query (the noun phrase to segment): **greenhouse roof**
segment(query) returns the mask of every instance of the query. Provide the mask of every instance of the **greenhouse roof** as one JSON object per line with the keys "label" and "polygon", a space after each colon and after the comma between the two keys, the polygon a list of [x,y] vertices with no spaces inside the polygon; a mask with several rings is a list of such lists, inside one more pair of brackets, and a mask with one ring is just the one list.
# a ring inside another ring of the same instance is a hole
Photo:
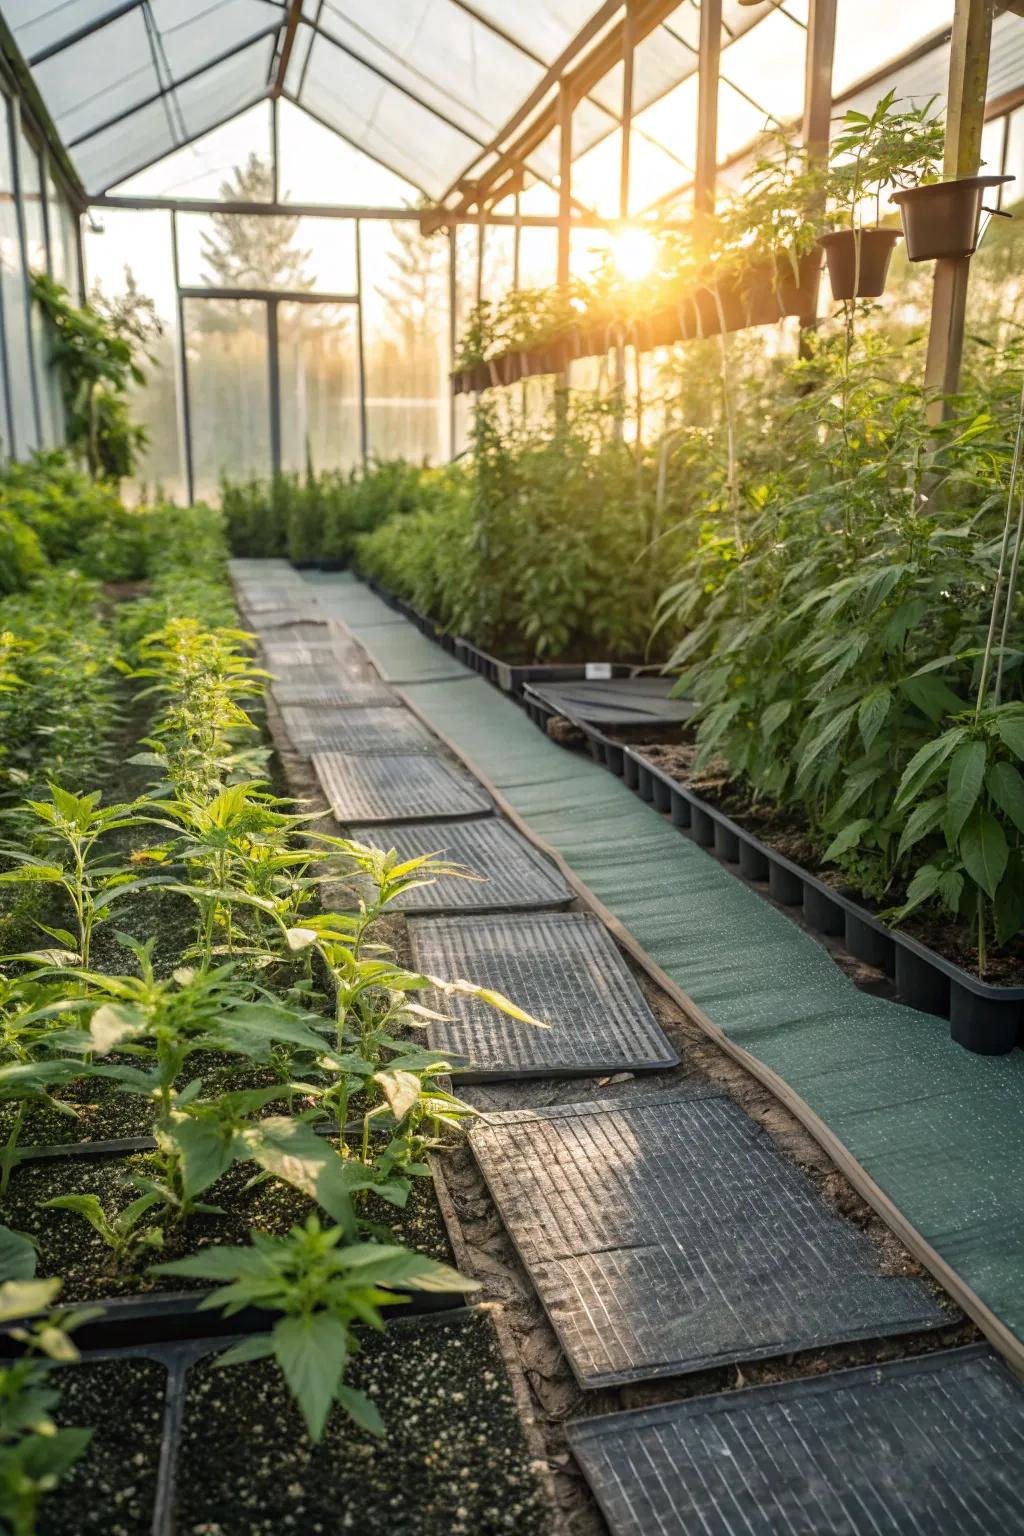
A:
{"label": "greenhouse roof", "polygon": [[[559,143],[553,117],[559,80],[571,73],[581,89],[573,120],[572,155],[577,162],[615,135],[621,122],[623,5],[585,0],[533,0],[527,5],[498,0],[0,0],[1,14],[87,193],[95,197],[268,97],[284,96],[435,201],[451,200],[474,180],[515,159],[530,182],[557,183]],[[767,120],[795,121],[801,112],[807,0],[722,0],[720,158],[727,161]],[[656,165],[663,190],[686,183],[693,171],[700,7],[697,0],[633,0],[630,23],[635,38],[632,122],[633,145]],[[927,90],[946,73],[943,56],[953,0],[839,0],[836,94],[907,58],[934,56],[934,68],[917,68],[912,86]],[[1009,68],[1016,84],[1024,71],[1024,22],[1007,14],[996,23],[1017,46],[1008,51],[993,44],[993,73]],[[585,184],[573,181],[575,197],[594,206]]]}

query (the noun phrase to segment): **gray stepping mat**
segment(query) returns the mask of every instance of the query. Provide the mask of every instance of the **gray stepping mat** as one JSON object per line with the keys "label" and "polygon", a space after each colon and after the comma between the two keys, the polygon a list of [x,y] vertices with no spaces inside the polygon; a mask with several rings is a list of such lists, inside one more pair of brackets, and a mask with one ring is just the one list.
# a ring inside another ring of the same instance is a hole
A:
{"label": "gray stepping mat", "polygon": [[314,608],[306,602],[291,603],[271,608],[255,608],[243,601],[242,606],[247,616],[249,627],[261,634],[268,630],[293,631],[310,626],[319,628],[322,634],[326,632],[327,619],[317,614]]}
{"label": "gray stepping mat", "polygon": [[440,757],[424,753],[365,755],[326,751],[313,752],[312,763],[322,789],[337,820],[343,824],[459,818],[490,814],[493,803],[475,781]]}
{"label": "gray stepping mat", "polygon": [[1024,1450],[1024,1389],[986,1345],[974,1347],[579,1421],[567,1425],[568,1442],[615,1536],[870,1536],[983,1536],[1024,1531],[1019,1471]]}
{"label": "gray stepping mat", "polygon": [[880,1274],[877,1251],[865,1234],[829,1209],[808,1179],[730,1099],[710,1097],[624,1105],[595,1115],[582,1105],[494,1115],[470,1134],[473,1152],[581,1385],[594,1387],[671,1375],[849,1341],[941,1326],[952,1319],[919,1281]]}
{"label": "gray stepping mat", "polygon": [[295,705],[282,707],[282,719],[295,750],[308,754],[316,750],[365,753],[437,752],[437,741],[417,719],[406,710],[384,707],[340,707]]}
{"label": "gray stepping mat", "polygon": [[362,679],[365,675],[365,668],[359,669],[360,677],[352,678],[352,668],[347,667],[335,681],[331,679],[337,668],[317,665],[315,669],[317,680],[307,681],[294,681],[286,671],[270,684],[272,694],[280,706],[301,705],[337,708],[375,706],[379,708],[396,708],[402,705],[396,694],[384,684]]}
{"label": "gray stepping mat", "polygon": [[323,661],[290,663],[268,668],[275,676],[271,686],[277,694],[282,687],[317,686],[345,686],[349,684],[373,682],[373,677],[365,663],[357,657],[335,656],[329,665]]}
{"label": "gray stepping mat", "polygon": [[268,626],[261,619],[253,626],[267,655],[272,652],[283,660],[300,660],[303,652],[309,652],[314,660],[338,647],[354,649],[343,634],[324,620],[302,620],[284,625]]}
{"label": "gray stepping mat", "polygon": [[312,607],[314,601],[306,590],[300,586],[267,586],[242,588],[241,599],[247,609],[255,614],[294,606]]}
{"label": "gray stepping mat", "polygon": [[675,678],[643,677],[527,685],[527,691],[559,713],[598,726],[647,726],[685,723],[696,708],[692,700],[670,697]]}
{"label": "gray stepping mat", "polygon": [[463,865],[483,879],[471,879],[445,875],[404,892],[392,905],[408,912],[452,915],[469,911],[527,910],[568,904],[573,895],[557,868],[508,823],[495,817],[466,822],[421,823],[348,828],[354,840],[385,848],[394,848],[402,860],[430,854],[442,854],[448,861]]}
{"label": "gray stepping mat", "polygon": [[409,927],[415,969],[437,977],[463,977],[504,994],[525,1011],[552,1027],[543,1029],[521,1023],[470,997],[427,998],[429,1006],[450,1016],[450,1021],[429,1024],[430,1046],[468,1063],[459,1081],[577,1076],[630,1071],[666,1070],[679,1061],[606,929],[594,917],[578,913],[545,913],[528,915],[416,920]]}

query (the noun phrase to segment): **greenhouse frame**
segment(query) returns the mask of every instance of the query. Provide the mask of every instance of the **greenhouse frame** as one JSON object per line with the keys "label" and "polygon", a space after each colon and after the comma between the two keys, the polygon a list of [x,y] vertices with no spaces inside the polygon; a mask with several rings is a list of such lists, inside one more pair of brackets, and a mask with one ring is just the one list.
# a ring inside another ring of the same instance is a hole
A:
{"label": "greenhouse frame", "polygon": [[1024,0],[71,0],[0,1],[0,1536],[279,1536],[285,1531],[414,1536],[1024,1536],[1024,590]]}

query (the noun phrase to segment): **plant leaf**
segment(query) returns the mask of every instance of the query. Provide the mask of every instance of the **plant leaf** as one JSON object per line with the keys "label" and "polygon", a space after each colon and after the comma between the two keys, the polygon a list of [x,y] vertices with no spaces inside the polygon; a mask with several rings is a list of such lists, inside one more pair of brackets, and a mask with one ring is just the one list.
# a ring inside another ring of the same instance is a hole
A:
{"label": "plant leaf", "polygon": [[1008,862],[1008,847],[1001,823],[988,811],[983,809],[974,813],[964,828],[959,842],[960,854],[968,874],[990,899],[994,898]]}
{"label": "plant leaf", "polygon": [[274,1327],[272,1335],[275,1356],[282,1370],[289,1388],[301,1409],[311,1439],[315,1442],[320,1439],[347,1361],[349,1350],[347,1329],[340,1319],[325,1311],[303,1316],[282,1318]]}
{"label": "plant leaf", "polygon": [[951,757],[947,782],[947,805],[944,820],[944,828],[950,847],[955,846],[961,830],[976,805],[984,781],[987,751],[984,741],[977,740],[966,742],[957,748]]}

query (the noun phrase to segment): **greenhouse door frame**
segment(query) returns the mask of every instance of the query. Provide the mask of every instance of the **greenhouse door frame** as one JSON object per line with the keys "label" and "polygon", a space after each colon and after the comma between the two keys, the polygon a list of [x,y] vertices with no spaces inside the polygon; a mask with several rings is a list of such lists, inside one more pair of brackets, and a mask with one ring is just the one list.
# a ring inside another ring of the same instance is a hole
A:
{"label": "greenhouse door frame", "polygon": [[[362,307],[359,294],[317,293],[302,291],[237,288],[183,287],[178,280],[177,263],[175,259],[175,281],[177,297],[178,359],[181,384],[180,397],[181,435],[183,439],[188,501],[191,506],[195,499],[190,380],[185,335],[185,304],[195,300],[203,301],[261,303],[265,308],[267,340],[267,362],[271,471],[275,478],[282,470],[281,383],[278,313],[280,304],[351,306],[355,310],[357,356],[360,458],[365,469],[368,457],[368,445]],[[357,285],[361,288],[361,275],[357,244]]]}

